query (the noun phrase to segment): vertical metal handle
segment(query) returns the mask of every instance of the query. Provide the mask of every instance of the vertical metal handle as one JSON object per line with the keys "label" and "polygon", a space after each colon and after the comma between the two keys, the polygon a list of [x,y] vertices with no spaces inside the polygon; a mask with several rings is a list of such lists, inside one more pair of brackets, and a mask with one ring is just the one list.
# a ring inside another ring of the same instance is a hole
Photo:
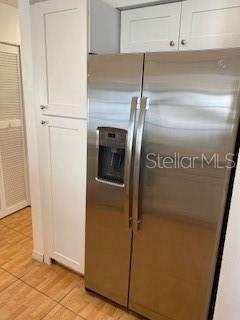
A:
{"label": "vertical metal handle", "polygon": [[131,221],[132,219],[130,215],[131,210],[130,205],[130,195],[131,189],[130,191],[131,185],[130,187],[131,172],[132,158],[133,146],[134,134],[135,130],[136,114],[138,103],[139,98],[137,97],[133,97],[131,103],[131,108],[130,115],[128,132],[127,136],[126,157],[125,161],[124,182],[125,187],[124,200],[124,213],[127,223],[127,227],[130,228],[131,226]]}
{"label": "vertical metal handle", "polygon": [[136,140],[135,153],[134,165],[133,184],[133,201],[132,205],[133,225],[133,229],[136,233],[138,231],[140,223],[141,223],[141,219],[139,215],[139,189],[140,175],[141,161],[142,143],[144,130],[145,118],[146,112],[148,108],[148,100],[145,96],[141,100],[140,108],[140,112],[138,124]]}

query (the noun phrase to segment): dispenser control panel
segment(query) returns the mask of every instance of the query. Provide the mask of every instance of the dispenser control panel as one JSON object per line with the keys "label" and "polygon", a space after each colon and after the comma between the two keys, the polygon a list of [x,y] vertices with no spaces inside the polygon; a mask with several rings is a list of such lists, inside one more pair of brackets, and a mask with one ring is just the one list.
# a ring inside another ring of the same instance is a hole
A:
{"label": "dispenser control panel", "polygon": [[97,180],[102,182],[119,185],[124,185],[124,175],[125,157],[126,141],[127,135],[127,131],[123,129],[107,127],[98,127],[98,153],[97,176]]}

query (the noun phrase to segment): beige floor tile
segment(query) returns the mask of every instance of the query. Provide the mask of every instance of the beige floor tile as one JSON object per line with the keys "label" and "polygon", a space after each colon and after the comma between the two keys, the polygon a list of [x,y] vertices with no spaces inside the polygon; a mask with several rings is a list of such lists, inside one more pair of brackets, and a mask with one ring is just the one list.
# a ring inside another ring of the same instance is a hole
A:
{"label": "beige floor tile", "polygon": [[9,215],[1,220],[5,224],[12,228],[18,227],[17,226],[21,223],[25,223],[26,221],[27,225],[30,221],[31,223],[31,211],[30,207],[27,207],[14,213]]}
{"label": "beige floor tile", "polygon": [[1,252],[8,249],[12,246],[18,243],[26,238],[25,236],[19,233],[14,230],[10,229],[6,226],[3,224],[1,224],[0,227],[0,261],[1,259]]}
{"label": "beige floor tile", "polygon": [[[122,311],[115,306],[87,293],[84,288],[83,279],[78,275],[63,267],[56,264],[49,266],[38,262],[32,259],[31,220],[31,214],[30,209],[24,209],[17,213],[7,217],[0,221],[0,267],[0,306],[0,320],[33,320],[37,319],[50,320],[133,320],[141,319]],[[16,277],[21,277],[21,280],[17,280]],[[62,305],[56,304],[58,300]]]}
{"label": "beige floor tile", "polygon": [[41,264],[40,263],[32,259],[32,242],[30,238],[24,238],[24,239],[13,245],[8,246],[5,250],[0,250],[0,264],[2,268],[13,274],[18,277],[21,277],[31,270],[31,269],[36,266]]}
{"label": "beige floor tile", "polygon": [[3,223],[10,228],[11,228],[29,237],[32,237],[32,227],[31,214],[31,210],[28,206],[28,208],[23,209],[11,215],[10,215],[2,220]]}
{"label": "beige floor tile", "polygon": [[7,272],[3,270],[0,267],[0,291],[4,290],[5,289],[9,286],[18,279]]}
{"label": "beige floor tile", "polygon": [[140,317],[126,312],[124,312],[120,317],[118,320],[137,320],[144,319]]}
{"label": "beige floor tile", "polygon": [[41,319],[51,311],[54,307],[57,304],[49,298],[33,289],[25,284],[19,280],[0,293],[0,316],[1,320],[36,320]]}
{"label": "beige floor tile", "polygon": [[81,285],[83,281],[82,277],[59,265],[55,264],[50,266],[42,264],[40,264],[35,267],[27,274],[22,278],[25,282],[41,291],[56,301],[60,301],[64,297],[74,288]]}
{"label": "beige floor tile", "polygon": [[113,305],[107,302],[89,294],[86,291],[82,283],[81,287],[76,288],[71,291],[61,302],[61,304],[68,308],[77,314],[84,318],[88,320],[113,320],[118,319],[125,313]]}
{"label": "beige floor tile", "polygon": [[57,305],[47,316],[42,319],[45,320],[84,320],[69,310],[59,305]]}

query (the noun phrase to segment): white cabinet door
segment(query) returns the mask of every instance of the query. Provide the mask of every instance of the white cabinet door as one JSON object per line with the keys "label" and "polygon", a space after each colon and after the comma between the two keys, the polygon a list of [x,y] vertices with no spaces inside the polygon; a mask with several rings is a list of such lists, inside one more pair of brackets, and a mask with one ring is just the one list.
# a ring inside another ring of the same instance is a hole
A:
{"label": "white cabinet door", "polygon": [[44,222],[48,250],[47,256],[82,274],[84,273],[85,232],[86,170],[86,160],[87,120],[67,119],[59,117],[42,117],[43,124],[40,129],[41,151],[42,193],[43,198]]}
{"label": "white cabinet door", "polygon": [[33,53],[35,69],[35,78],[37,93],[40,98],[39,104],[44,106],[43,113],[60,116],[86,118],[87,80],[87,0],[49,0],[32,5],[33,41]]}
{"label": "white cabinet door", "polygon": [[180,40],[180,49],[183,50],[208,49],[221,48],[236,47],[240,47],[240,0],[188,0],[182,2],[182,12]]}
{"label": "white cabinet door", "polygon": [[171,51],[178,50],[179,29],[181,10],[181,3],[173,3],[130,10],[122,11],[121,22],[121,52],[136,52],[159,51]]}

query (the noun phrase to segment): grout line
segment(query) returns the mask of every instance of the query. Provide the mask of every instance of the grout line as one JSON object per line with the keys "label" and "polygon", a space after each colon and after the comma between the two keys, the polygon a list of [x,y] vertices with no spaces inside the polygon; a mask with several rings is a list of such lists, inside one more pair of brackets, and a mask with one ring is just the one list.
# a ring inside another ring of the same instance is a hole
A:
{"label": "grout line", "polygon": [[31,269],[24,274],[18,277],[18,279],[32,288],[37,290],[39,292],[45,295],[51,299],[59,304],[60,304],[60,301],[61,301],[74,289],[78,287],[78,285],[75,286],[71,289],[61,298],[60,299],[60,300],[56,300],[53,298],[49,296],[35,287],[30,284],[23,279],[26,276],[33,271]]}
{"label": "grout line", "polygon": [[21,277],[17,276],[5,269],[1,267],[0,268],[1,269],[15,278],[13,282],[11,282],[7,287],[1,290],[0,291],[1,293],[8,289],[9,288],[18,281],[22,282],[23,283],[32,289],[48,298],[50,300],[54,302],[56,304],[39,320],[42,320],[55,309],[58,305],[66,309],[83,320],[87,320],[85,318],[81,316],[77,313],[72,310],[68,307],[62,304],[61,303],[62,300],[76,288],[79,286],[77,286],[73,288],[62,298],[58,301],[49,296],[43,292],[42,292],[36,288],[24,281]]}
{"label": "grout line", "polygon": [[54,308],[51,308],[49,312],[44,315],[42,319],[48,315],[57,305],[59,305],[58,301],[55,300],[31,285],[27,283],[22,279],[20,277],[13,274],[7,270],[2,267],[0,267],[1,269],[9,274],[15,278],[15,280],[7,286],[7,287],[0,291],[2,293],[9,288],[18,281],[22,282],[23,283],[35,291],[43,295],[47,298],[55,303],[53,307]]}
{"label": "grout line", "polygon": [[57,306],[63,307],[65,309],[69,311],[74,315],[77,317],[79,317],[80,320],[88,320],[84,318],[70,309],[64,306],[59,303],[57,303],[44,317],[39,320],[44,320],[44,318],[48,316]]}
{"label": "grout line", "polygon": [[57,304],[53,306],[42,318],[39,319],[42,320],[46,317],[55,309],[58,304]]}
{"label": "grout line", "polygon": [[12,227],[9,226],[9,224],[8,226],[6,222],[2,222],[4,223],[2,224],[10,230],[12,230],[26,237],[27,238],[33,239],[32,238],[32,236],[29,236],[24,233],[19,231]]}
{"label": "grout line", "polygon": [[[80,284],[77,284],[67,292],[65,293],[63,297],[58,300],[55,299],[51,297],[37,288],[26,282],[23,278],[33,271],[32,270],[31,266],[28,271],[27,269],[23,274],[17,275],[8,270],[4,268],[4,263],[0,268],[0,269],[4,271],[10,275],[14,278],[13,282],[12,282],[8,285],[4,289],[0,290],[1,293],[8,289],[19,281],[20,282],[27,286],[36,292],[46,297],[46,298],[54,303],[54,306],[40,319],[42,320],[46,317],[58,306],[59,306],[67,310],[73,314],[77,317],[82,320],[86,320],[88,319],[84,317],[72,310],[67,306],[63,305],[62,302],[68,295],[70,295],[73,290],[80,287]],[[1,219],[3,227],[4,226],[8,229],[16,232],[17,233],[22,235],[26,239],[32,240],[32,237],[27,236],[27,235],[22,232],[15,229],[15,228],[11,227],[5,222],[3,220],[5,219]]]}
{"label": "grout line", "polygon": [[0,268],[6,272],[13,276],[19,280],[20,280],[19,276],[18,276],[14,274],[8,270],[3,267],[5,266],[1,266]]}
{"label": "grout line", "polygon": [[63,307],[74,314],[75,315],[79,317],[84,320],[88,320],[87,319],[81,316],[77,313],[71,309],[67,306],[64,305],[60,303],[57,303],[62,307]]}
{"label": "grout line", "polygon": [[39,290],[38,288],[34,287],[30,284],[25,281],[21,278],[18,279],[21,281],[26,285],[30,287],[39,293],[45,296],[54,302],[58,304],[58,301],[53,298],[49,296],[45,293]]}
{"label": "grout line", "polygon": [[87,319],[79,315],[79,313],[77,313],[71,309],[67,306],[63,304],[62,303],[63,300],[66,296],[71,294],[71,292],[77,288],[81,288],[77,286],[73,288],[72,288],[67,295],[64,296],[58,303],[59,305],[74,313],[76,315],[80,317],[81,319],[86,320],[87,320]]}
{"label": "grout line", "polygon": [[[62,298],[58,301],[59,304],[65,307],[65,306],[61,303],[64,298],[68,295],[72,293],[71,292],[75,289],[78,288],[77,286],[73,288],[67,293],[69,294],[67,294]],[[70,309],[69,308],[69,310],[70,310]],[[72,311],[72,310],[71,309],[71,311]],[[74,313],[75,313],[75,312],[74,311]]]}
{"label": "grout line", "polygon": [[77,313],[71,309],[67,306],[66,306],[61,303],[57,303],[62,307],[63,307],[74,314],[75,315],[79,317],[79,318],[83,320],[87,320],[88,319],[82,316],[78,314],[80,313]]}
{"label": "grout line", "polygon": [[18,278],[12,274],[1,267],[0,268],[1,270],[5,272],[14,277],[14,281],[10,283],[5,288],[0,290],[1,294],[3,292],[16,282],[20,279]]}
{"label": "grout line", "polygon": [[70,291],[63,296],[58,302],[60,305],[61,303],[61,301],[75,289],[79,287],[77,286],[76,286],[71,289],[70,290]]}
{"label": "grout line", "polygon": [[[23,280],[22,277],[23,277],[29,273],[30,272],[32,271],[27,272],[23,275],[22,276],[18,276],[12,273],[3,267],[1,266],[0,268],[16,278],[16,280],[19,280],[20,281],[29,287],[31,287],[31,288],[45,296],[54,302],[56,302],[58,305],[58,301],[51,297],[46,294],[35,287],[34,287],[30,284]],[[10,284],[7,288],[11,286],[11,284]]]}
{"label": "grout line", "polygon": [[[57,300],[56,300],[51,297],[50,297],[43,292],[42,292],[28,283],[23,280],[22,278],[32,271],[31,270],[31,269],[22,275],[20,276],[14,274],[2,266],[0,266],[0,269],[4,271],[10,275],[14,278],[14,281],[10,283],[4,289],[0,290],[1,293],[8,289],[18,281],[24,284],[40,294],[45,296],[48,299],[54,302],[54,306],[40,319],[44,319],[57,305],[60,305]],[[21,232],[11,227],[5,222],[3,221],[4,219],[0,220],[3,222],[3,226],[7,227],[10,230],[12,230],[19,234],[23,235],[26,239],[32,240],[32,238]]]}

